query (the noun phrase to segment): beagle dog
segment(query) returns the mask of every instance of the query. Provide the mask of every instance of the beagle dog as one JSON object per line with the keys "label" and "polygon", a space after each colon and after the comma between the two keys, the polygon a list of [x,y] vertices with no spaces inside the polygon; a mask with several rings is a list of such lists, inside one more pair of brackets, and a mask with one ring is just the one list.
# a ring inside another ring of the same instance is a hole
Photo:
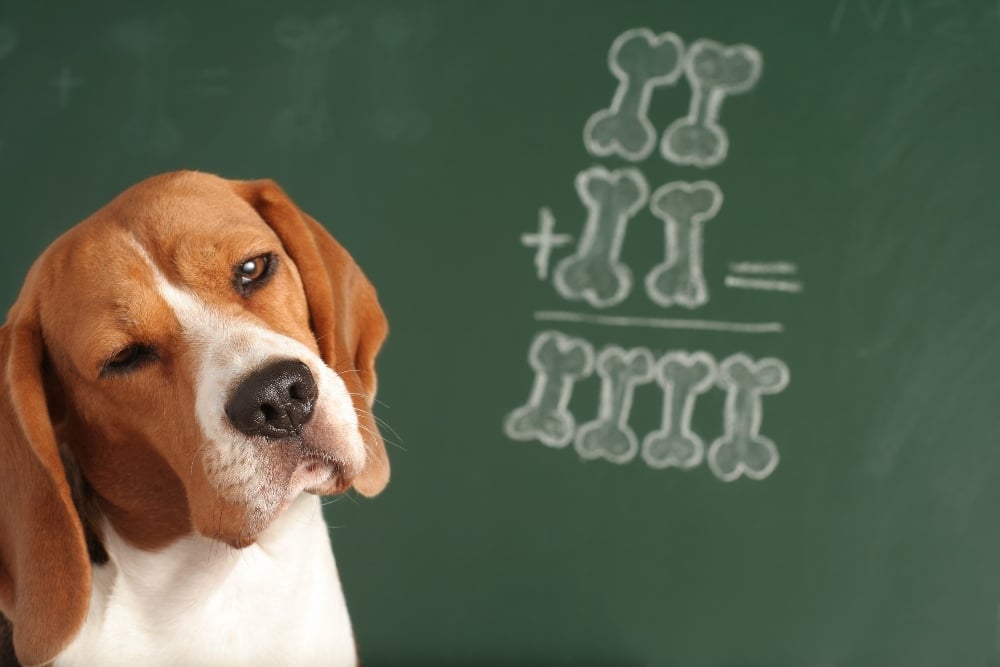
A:
{"label": "beagle dog", "polygon": [[371,409],[376,390],[375,358],[388,329],[374,289],[345,249],[271,181],[231,181],[194,171],[155,176],[134,186],[55,241],[32,266],[0,335],[0,665],[75,667],[156,666],[336,666],[357,664],[354,640],[319,498],[354,488],[365,497],[379,493],[388,482],[390,464]]}

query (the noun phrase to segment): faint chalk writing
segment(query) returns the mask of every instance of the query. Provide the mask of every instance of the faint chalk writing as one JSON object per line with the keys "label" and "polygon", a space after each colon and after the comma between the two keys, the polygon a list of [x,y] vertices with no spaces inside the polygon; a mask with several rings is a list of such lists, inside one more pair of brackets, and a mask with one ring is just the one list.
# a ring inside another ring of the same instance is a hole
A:
{"label": "faint chalk writing", "polygon": [[432,119],[416,100],[419,96],[418,88],[414,85],[415,75],[411,68],[420,51],[434,36],[435,25],[431,11],[415,5],[404,8],[381,10],[371,21],[371,40],[379,48],[370,65],[373,69],[373,85],[376,91],[376,107],[371,115],[370,127],[375,138],[384,143],[419,143],[431,133]]}
{"label": "faint chalk writing", "polygon": [[74,75],[69,67],[63,67],[57,76],[52,80],[51,85],[57,90],[57,101],[60,108],[64,108],[68,106],[71,95],[74,89],[81,87],[85,84],[85,80]]}
{"label": "faint chalk writing", "polygon": [[169,59],[174,31],[166,22],[142,19],[122,21],[115,26],[114,35],[119,46],[133,59],[134,69],[131,107],[128,118],[123,125],[122,135],[127,147],[137,150],[165,154],[174,151],[181,142],[180,130],[170,115],[168,107]]}
{"label": "faint chalk writing", "polygon": [[[11,26],[4,24],[0,24],[0,61],[5,59],[14,52],[18,43],[18,37],[17,33]],[[3,150],[4,142],[0,138],[0,150]]]}
{"label": "faint chalk writing", "polygon": [[840,28],[850,10],[856,13],[862,20],[865,26],[874,33],[880,31],[886,26],[890,16],[899,21],[899,26],[908,32],[912,27],[912,20],[909,5],[909,0],[837,0],[832,17],[830,29],[832,33],[836,33]]}
{"label": "faint chalk writing", "polygon": [[835,0],[831,14],[829,29],[831,34],[860,29],[873,35],[916,32],[949,39],[962,39],[985,33],[996,35],[1000,30],[1000,4],[994,0]]}
{"label": "faint chalk writing", "polygon": [[18,36],[16,31],[10,25],[0,24],[0,61],[6,58],[16,49],[18,42]]}
{"label": "faint chalk writing", "polygon": [[196,79],[191,89],[194,94],[207,97],[220,97],[228,95],[230,92],[229,84],[230,72],[229,68],[218,66],[204,68],[199,71]]}
{"label": "faint chalk writing", "polygon": [[307,20],[295,17],[286,17],[279,20],[275,27],[276,40],[288,51],[288,86],[286,104],[279,111],[274,120],[274,135],[279,145],[285,148],[292,146],[312,146],[325,140],[328,132],[328,78],[329,64],[333,48],[347,39],[351,31],[350,24],[338,15],[330,14],[315,20]]}

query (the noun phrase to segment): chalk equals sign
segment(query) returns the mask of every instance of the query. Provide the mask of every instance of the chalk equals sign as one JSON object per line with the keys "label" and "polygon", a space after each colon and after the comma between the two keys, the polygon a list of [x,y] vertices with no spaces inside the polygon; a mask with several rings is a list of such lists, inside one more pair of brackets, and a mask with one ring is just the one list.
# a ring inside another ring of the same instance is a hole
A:
{"label": "chalk equals sign", "polygon": [[730,274],[725,277],[725,285],[732,288],[749,289],[790,293],[800,293],[803,289],[802,282],[794,279],[798,269],[794,263],[788,262],[739,262],[729,264]]}
{"label": "chalk equals sign", "polygon": [[197,80],[192,87],[194,93],[206,96],[223,96],[229,94],[230,90],[228,84],[230,74],[230,70],[225,67],[209,67],[203,69],[199,72]]}

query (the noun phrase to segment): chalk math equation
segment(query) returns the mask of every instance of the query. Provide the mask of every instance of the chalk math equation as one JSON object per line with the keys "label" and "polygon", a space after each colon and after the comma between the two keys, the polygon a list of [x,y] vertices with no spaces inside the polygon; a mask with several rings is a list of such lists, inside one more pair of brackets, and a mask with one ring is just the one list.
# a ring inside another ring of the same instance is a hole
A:
{"label": "chalk math equation", "polygon": [[[721,185],[707,178],[650,183],[641,165],[651,160],[663,160],[676,166],[706,170],[724,163],[732,145],[723,120],[723,110],[737,105],[738,97],[753,90],[763,73],[763,57],[756,47],[746,44],[728,45],[702,38],[686,45],[679,35],[639,27],[622,32],[610,45],[606,64],[616,83],[609,105],[591,114],[583,126],[583,146],[593,157],[622,159],[629,165],[613,169],[598,163],[576,174],[574,190],[587,213],[577,234],[556,232],[556,214],[548,207],[540,208],[537,231],[521,234],[520,243],[533,251],[537,279],[549,282],[559,297],[583,310],[535,311],[534,319],[545,326],[530,343],[527,362],[534,376],[525,402],[507,413],[503,421],[503,432],[514,441],[534,441],[552,448],[572,448],[582,460],[601,460],[619,465],[639,460],[651,468],[688,471],[705,464],[718,480],[765,479],[778,467],[779,445],[762,432],[766,399],[786,390],[792,374],[784,360],[771,357],[756,359],[737,349],[721,360],[704,351],[671,350],[657,357],[645,346],[626,349],[613,343],[597,350],[587,338],[550,327],[588,325],[642,329],[678,329],[744,335],[781,334],[783,323],[699,319],[689,316],[712,299],[704,270],[704,228],[721,214],[725,197]],[[766,291],[793,297],[804,290],[795,262],[779,260],[730,262],[723,283],[727,289]],[[660,261],[640,267],[626,265],[620,257],[632,225],[652,223],[662,228],[663,249]],[[662,396],[661,427],[640,437],[629,424],[635,390],[645,385],[657,388]],[[725,393],[719,436],[707,441],[692,429],[692,417],[698,399],[711,390]],[[690,95],[686,113],[662,128],[655,127],[648,114],[652,99],[683,84]],[[600,389],[594,414],[582,419],[570,411],[571,398],[580,383],[597,379]],[[625,301],[636,289],[642,289],[650,304],[669,317],[638,317],[605,312]]]}

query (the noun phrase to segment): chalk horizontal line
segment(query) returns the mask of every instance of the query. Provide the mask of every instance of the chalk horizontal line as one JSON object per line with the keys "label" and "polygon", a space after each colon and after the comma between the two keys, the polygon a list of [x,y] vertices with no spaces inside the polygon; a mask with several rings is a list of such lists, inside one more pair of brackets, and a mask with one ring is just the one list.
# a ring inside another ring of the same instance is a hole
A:
{"label": "chalk horizontal line", "polygon": [[782,333],[784,329],[780,322],[740,322],[705,320],[601,315],[563,311],[536,311],[533,318],[537,321],[569,322],[621,327],[638,327],[668,329],[678,329],[755,334]]}
{"label": "chalk horizontal line", "polygon": [[774,291],[778,291],[790,293],[797,293],[802,291],[803,287],[801,282],[793,281],[752,278],[746,278],[734,276],[726,276],[724,284],[728,287]]}
{"label": "chalk horizontal line", "polygon": [[758,274],[776,274],[787,275],[796,273],[798,269],[796,264],[789,262],[739,262],[729,264],[729,270],[735,273]]}

